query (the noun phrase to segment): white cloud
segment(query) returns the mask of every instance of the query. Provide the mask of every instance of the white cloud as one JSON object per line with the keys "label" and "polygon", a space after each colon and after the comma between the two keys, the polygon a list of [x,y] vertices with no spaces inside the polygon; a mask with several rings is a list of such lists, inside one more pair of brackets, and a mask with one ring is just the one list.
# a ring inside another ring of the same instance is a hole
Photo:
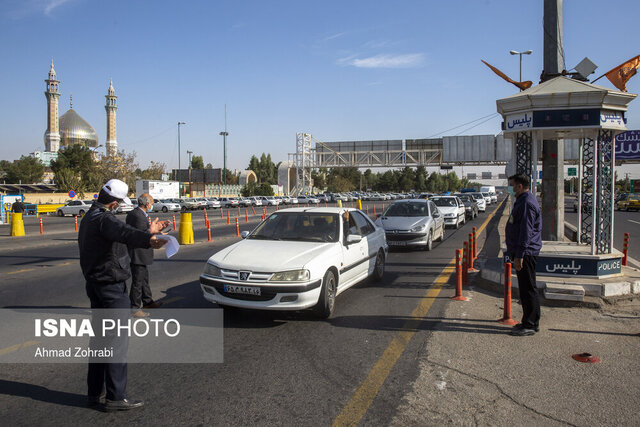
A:
{"label": "white cloud", "polygon": [[48,16],[57,8],[71,1],[72,0],[7,0],[7,1],[0,3],[0,13],[5,13],[13,19],[18,20],[34,14],[43,14]]}
{"label": "white cloud", "polygon": [[420,53],[413,54],[401,54],[397,55],[381,54],[365,58],[350,57],[339,59],[338,63],[342,65],[349,65],[360,68],[409,68],[421,66],[425,60],[424,54]]}
{"label": "white cloud", "polygon": [[49,15],[51,11],[60,6],[72,0],[49,0],[45,3],[44,8],[44,14]]}

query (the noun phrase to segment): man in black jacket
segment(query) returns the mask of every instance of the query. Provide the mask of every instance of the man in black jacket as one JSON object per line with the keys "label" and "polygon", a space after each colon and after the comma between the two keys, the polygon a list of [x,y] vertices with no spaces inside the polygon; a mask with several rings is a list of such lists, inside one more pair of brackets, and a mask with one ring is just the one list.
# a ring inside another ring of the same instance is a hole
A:
{"label": "man in black jacket", "polygon": [[[161,302],[154,302],[149,284],[149,275],[147,266],[153,264],[153,249],[149,248],[137,248],[129,245],[129,252],[131,260],[130,264],[132,279],[130,294],[131,307],[138,310],[133,314],[136,317],[147,317],[150,315],[141,309],[143,308],[156,308],[160,306]],[[139,230],[145,231],[149,229],[149,220],[148,211],[152,209],[154,199],[150,194],[144,193],[138,197],[138,207],[128,213],[126,219],[126,223]]]}
{"label": "man in black jacket", "polygon": [[[120,180],[112,179],[103,186],[96,201],[81,221],[78,236],[81,269],[86,281],[86,291],[93,309],[123,309],[128,313],[130,305],[125,282],[130,276],[129,256],[127,246],[159,249],[166,241],[156,238],[156,234],[169,225],[169,221],[154,221],[148,231],[140,231],[124,223],[116,218],[113,212],[122,201],[131,203],[127,197],[128,185]],[[90,359],[87,378],[88,392],[88,405],[94,406],[99,404],[106,384],[106,393],[105,410],[126,410],[143,406],[143,402],[130,399],[126,396],[127,363],[99,363]],[[128,340],[122,339],[116,343],[126,355]]]}

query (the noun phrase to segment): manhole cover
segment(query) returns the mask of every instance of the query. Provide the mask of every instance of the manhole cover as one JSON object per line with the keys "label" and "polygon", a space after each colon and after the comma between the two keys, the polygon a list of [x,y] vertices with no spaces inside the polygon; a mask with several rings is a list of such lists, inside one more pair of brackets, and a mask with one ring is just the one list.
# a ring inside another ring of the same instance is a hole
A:
{"label": "manhole cover", "polygon": [[598,358],[599,357],[594,356],[589,353],[579,353],[581,354],[576,354],[572,355],[572,358],[580,362],[587,363],[598,363],[602,361]]}

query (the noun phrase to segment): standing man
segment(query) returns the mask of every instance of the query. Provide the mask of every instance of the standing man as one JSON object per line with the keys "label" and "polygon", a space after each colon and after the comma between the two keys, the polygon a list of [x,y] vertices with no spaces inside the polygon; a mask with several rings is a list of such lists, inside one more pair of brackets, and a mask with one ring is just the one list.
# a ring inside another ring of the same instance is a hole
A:
{"label": "standing man", "polygon": [[[86,291],[93,309],[124,309],[129,313],[130,305],[125,282],[130,277],[128,245],[139,248],[160,248],[166,241],[157,238],[156,234],[169,225],[169,221],[160,222],[154,221],[148,231],[141,231],[125,224],[116,218],[113,212],[123,201],[130,203],[127,184],[117,179],[112,179],[105,184],[99,193],[98,198],[81,221],[78,238],[81,268],[86,281]],[[126,394],[127,374],[127,363],[98,363],[90,358],[87,377],[88,391],[88,406],[95,406],[99,404],[106,384],[106,396],[105,407],[106,411],[127,410],[144,406],[142,401],[129,399]],[[128,342],[126,336],[116,342],[126,356]],[[94,313],[94,321],[99,314]]]}
{"label": "standing man", "polygon": [[25,209],[25,206],[21,198],[20,200],[16,200],[12,205],[11,210],[13,213],[24,213]]}
{"label": "standing man", "polygon": [[[129,245],[129,252],[131,260],[131,270],[132,280],[130,294],[131,307],[137,310],[133,314],[134,317],[149,317],[148,313],[143,311],[142,308],[156,308],[161,306],[162,302],[154,302],[149,284],[149,275],[147,266],[153,263],[153,248],[136,248]],[[153,207],[154,199],[150,194],[144,193],[138,197],[138,207],[128,213],[126,219],[127,224],[139,230],[148,231],[150,223],[148,213]]]}
{"label": "standing man", "polygon": [[530,185],[529,177],[523,174],[518,174],[510,177],[508,190],[511,195],[515,195],[516,200],[505,229],[507,250],[507,254],[511,260],[517,274],[519,291],[523,312],[522,321],[511,330],[511,335],[520,336],[526,336],[533,335],[539,331],[540,311],[540,305],[536,281],[536,263],[542,244],[541,232],[542,228],[540,207],[534,195],[529,191]]}

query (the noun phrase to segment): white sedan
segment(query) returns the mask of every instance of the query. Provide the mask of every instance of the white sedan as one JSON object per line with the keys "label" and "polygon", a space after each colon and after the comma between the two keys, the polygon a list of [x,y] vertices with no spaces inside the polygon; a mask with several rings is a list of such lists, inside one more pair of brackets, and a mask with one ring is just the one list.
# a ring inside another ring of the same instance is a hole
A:
{"label": "white sedan", "polygon": [[330,318],[335,306],[335,297],[357,283],[371,276],[376,280],[382,280],[388,250],[384,230],[376,225],[360,210],[344,208],[293,208],[273,213],[252,232],[243,232],[243,240],[216,253],[207,261],[204,272],[200,277],[201,288],[205,299],[223,306],[276,310],[300,310],[312,307],[320,318]]}
{"label": "white sedan", "polygon": [[73,200],[68,203],[64,206],[58,208],[56,214],[61,217],[66,215],[79,216],[83,216],[91,207],[94,201],[88,200]]}
{"label": "white sedan", "polygon": [[466,222],[466,213],[464,204],[457,196],[437,196],[430,199],[437,206],[439,210],[444,216],[444,221],[445,225],[453,226],[457,229]]}

